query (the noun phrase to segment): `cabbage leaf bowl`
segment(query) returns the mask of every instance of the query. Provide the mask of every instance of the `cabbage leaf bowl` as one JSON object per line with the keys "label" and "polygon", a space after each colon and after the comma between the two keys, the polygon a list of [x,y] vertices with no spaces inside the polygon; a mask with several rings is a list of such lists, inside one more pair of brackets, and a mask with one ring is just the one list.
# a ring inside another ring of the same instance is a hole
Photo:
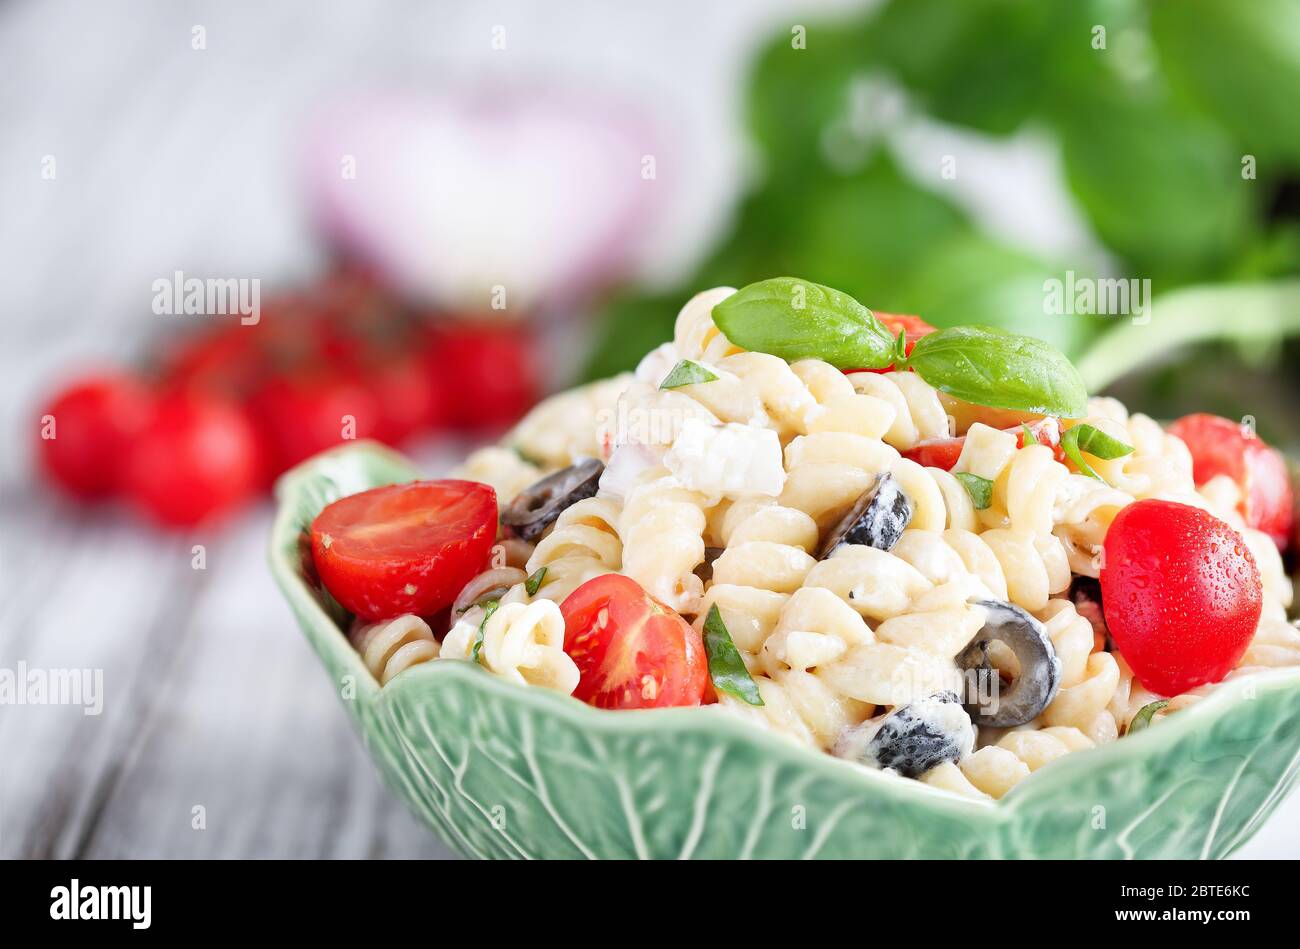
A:
{"label": "cabbage leaf bowl", "polygon": [[1108,746],[1072,754],[1037,771],[998,802],[977,801],[807,749],[713,708],[607,712],[545,689],[516,686],[466,662],[435,661],[407,669],[381,689],[345,638],[347,616],[315,580],[305,531],[322,507],[347,494],[420,477],[405,458],[373,443],[359,442],[316,456],[282,476],[277,486],[278,510],[270,541],[271,571],[385,781],[448,845],[467,856],[521,858],[1222,858],[1245,842],[1284,798],[1300,773],[1300,668],[1235,679],[1195,706]]}

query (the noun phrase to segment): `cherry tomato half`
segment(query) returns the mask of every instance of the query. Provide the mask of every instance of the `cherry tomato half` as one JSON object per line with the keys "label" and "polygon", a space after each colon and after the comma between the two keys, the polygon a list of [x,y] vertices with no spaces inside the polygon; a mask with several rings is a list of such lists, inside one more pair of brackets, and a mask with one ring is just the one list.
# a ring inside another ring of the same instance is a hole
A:
{"label": "cherry tomato half", "polygon": [[487,561],[497,530],[496,492],[485,484],[456,480],[414,482],[382,487],[345,497],[325,507],[310,525],[314,564],[323,584],[341,605],[363,619],[379,620],[410,613],[427,617],[448,606]]}
{"label": "cherry tomato half", "polygon": [[256,434],[241,410],[232,403],[191,393],[168,397],[136,441],[126,463],[124,473],[124,493],[158,522],[167,526],[185,527],[216,520],[244,502],[258,487],[262,466]]}
{"label": "cherry tomato half", "polygon": [[41,413],[38,457],[43,468],[62,489],[76,497],[90,499],[108,496],[120,487],[122,465],[134,440],[148,423],[153,411],[153,397],[143,384],[127,376],[114,374],[87,378],[61,391]]}
{"label": "cherry tomato half", "polygon": [[637,582],[623,575],[611,574],[592,579],[573,591],[560,606],[566,622],[565,650],[577,665],[582,676],[573,696],[598,708],[621,709],[700,705],[709,682],[704,644],[698,632],[679,615],[650,596]]}
{"label": "cherry tomato half", "polygon": [[[917,341],[922,337],[935,331],[936,327],[932,326],[918,316],[906,314],[895,314],[876,311],[872,311],[875,316],[895,338],[901,330],[905,335],[905,351],[909,356]],[[866,371],[880,373],[893,371],[893,366],[882,369],[849,369],[845,372]]]}
{"label": "cherry tomato half", "polygon": [[1269,446],[1254,433],[1231,420],[1210,414],[1200,413],[1182,417],[1170,427],[1170,432],[1186,442],[1193,459],[1195,483],[1201,485],[1218,475],[1226,475],[1238,484],[1242,494],[1241,512],[1247,525],[1267,533],[1282,551],[1287,547],[1292,529],[1294,499],[1286,464],[1281,454]]}
{"label": "cherry tomato half", "polygon": [[1256,630],[1262,607],[1262,583],[1256,563],[1240,535],[1224,522],[1197,507],[1150,498],[1124,507],[1109,527],[1104,543],[1104,561],[1100,576],[1105,621],[1112,637],[1142,685],[1161,696],[1174,696],[1202,684],[1220,681],[1240,660]]}
{"label": "cherry tomato half", "polygon": [[[903,452],[903,456],[925,467],[935,467],[947,471],[954,467],[964,447],[966,436],[928,439]],[[1065,463],[1065,455],[1060,446],[1060,425],[1054,418],[1044,418],[1028,425],[1039,444],[1052,448],[1057,461]],[[1018,447],[1025,447],[1028,440],[1022,427],[1018,426],[1004,430],[1019,437]]]}

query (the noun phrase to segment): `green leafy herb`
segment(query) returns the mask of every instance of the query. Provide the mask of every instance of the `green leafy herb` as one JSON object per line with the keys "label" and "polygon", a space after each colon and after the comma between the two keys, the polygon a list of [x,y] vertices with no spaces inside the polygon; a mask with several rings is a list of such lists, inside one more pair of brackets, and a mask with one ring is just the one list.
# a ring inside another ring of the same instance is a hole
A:
{"label": "green leafy herb", "polygon": [[1158,700],[1144,706],[1135,714],[1128,727],[1126,734],[1133,734],[1150,726],[1155,714],[1168,706],[1168,700]]}
{"label": "green leafy herb", "polygon": [[702,365],[691,360],[683,359],[672,369],[660,385],[660,389],[672,389],[686,385],[710,382],[717,380],[718,376]]}
{"label": "green leafy herb", "polygon": [[486,625],[488,621],[498,608],[500,604],[498,600],[492,599],[483,604],[484,615],[480,623],[472,651],[471,657],[473,662],[478,662],[480,652],[483,645]]}
{"label": "green leafy herb", "polygon": [[958,472],[953,475],[964,486],[974,505],[977,510],[985,510],[991,505],[993,482],[972,473],[964,472]]}
{"label": "green leafy herb", "polygon": [[1023,448],[1028,446],[1037,442],[1037,437],[1027,423],[1022,423],[1022,430],[1024,435],[1024,439],[1022,443],[1019,447]]}
{"label": "green leafy herb", "polygon": [[548,568],[544,565],[527,578],[525,584],[526,591],[530,597],[535,595],[542,585],[546,576]]}
{"label": "green leafy herb", "polygon": [[738,698],[751,705],[760,706],[764,705],[762,698],[730,636],[716,604],[714,604],[707,615],[703,635],[711,679],[716,689]]}
{"label": "green leafy herb", "polygon": [[747,350],[766,353],[791,361],[807,358],[818,358],[841,369],[858,368],[883,369],[896,362],[898,343],[871,311],[849,295],[828,287],[795,278],[781,277],[761,281],[746,286],[713,308],[712,315],[715,323],[730,342]]}
{"label": "green leafy herb", "polygon": [[1081,473],[1098,480],[1104,480],[1087,462],[1082,456],[1085,452],[1103,460],[1112,460],[1130,454],[1134,449],[1089,424],[1080,424],[1067,430],[1061,435],[1061,446],[1063,451]]}
{"label": "green leafy herb", "polygon": [[906,364],[934,388],[973,404],[1077,419],[1086,412],[1087,392],[1079,373],[1064,355],[1044,341],[984,326],[964,326],[942,329],[922,337],[916,343]]}

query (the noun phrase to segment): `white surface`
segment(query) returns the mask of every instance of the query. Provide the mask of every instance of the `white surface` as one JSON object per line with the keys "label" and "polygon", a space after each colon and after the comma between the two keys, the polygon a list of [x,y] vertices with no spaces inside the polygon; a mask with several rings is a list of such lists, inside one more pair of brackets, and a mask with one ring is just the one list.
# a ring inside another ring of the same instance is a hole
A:
{"label": "white surface", "polygon": [[[4,708],[0,725],[0,856],[438,856],[446,853],[382,788],[263,566],[268,507],[251,512],[220,537],[151,535],[118,511],[86,513],[50,497],[28,475],[37,401],[61,374],[83,362],[123,358],[163,328],[149,311],[152,279],[175,271],[262,277],[268,286],[314,271],[320,259],[293,180],[291,153],[303,116],[344,89],[382,81],[463,82],[538,69],[640,98],[656,109],[684,160],[661,174],[677,195],[657,240],[655,276],[683,270],[725,220],[743,175],[738,99],[746,55],[759,38],[822,4],[748,0],[617,3],[555,3],[69,2],[27,0],[0,6],[0,111],[6,127],[0,161],[0,481],[0,666],[103,668],[104,714],[87,718],[76,708]],[[964,191],[955,197],[987,215],[998,232],[1033,245],[1085,246],[1041,148],[1012,163],[973,154],[974,166],[1012,179],[1026,215]],[[1253,856],[1300,856],[1300,797],[1294,796],[1242,853]],[[912,131],[915,174],[938,167],[924,153],[954,147],[922,127]],[[1052,234],[1041,231],[1038,195],[1065,220]],[[507,53],[490,49],[491,28],[507,26]],[[191,545],[207,544],[207,569],[191,569]],[[206,28],[207,49],[191,49],[193,26]],[[46,155],[58,163],[55,181],[39,176]],[[204,807],[206,829],[194,829],[194,807]]]}

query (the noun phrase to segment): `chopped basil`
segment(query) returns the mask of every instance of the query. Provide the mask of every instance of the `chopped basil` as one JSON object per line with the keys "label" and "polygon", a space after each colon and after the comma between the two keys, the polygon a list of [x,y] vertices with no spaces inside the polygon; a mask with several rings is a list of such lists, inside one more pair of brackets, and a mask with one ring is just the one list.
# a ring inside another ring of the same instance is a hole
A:
{"label": "chopped basil", "polygon": [[715,689],[741,699],[751,705],[760,706],[764,705],[762,698],[740,655],[731,638],[716,604],[713,604],[706,618],[703,639],[708,661],[709,671]]}
{"label": "chopped basil", "polygon": [[686,385],[710,382],[717,380],[718,376],[704,366],[691,360],[683,359],[668,374],[660,385],[660,389],[672,389]]}
{"label": "chopped basil", "polygon": [[1061,438],[1061,446],[1063,451],[1081,473],[1098,480],[1104,480],[1087,462],[1082,456],[1085,452],[1103,460],[1112,460],[1130,454],[1134,449],[1089,424],[1080,424],[1065,431]]}
{"label": "chopped basil", "polygon": [[1027,423],[1022,423],[1022,428],[1024,435],[1024,440],[1020,447],[1023,448],[1028,446],[1037,442],[1038,440],[1036,435]]}
{"label": "chopped basil", "polygon": [[958,472],[953,475],[965,488],[973,503],[974,507],[978,510],[985,510],[990,506],[993,486],[993,481],[968,472]]}
{"label": "chopped basil", "polygon": [[1128,727],[1126,734],[1130,735],[1150,726],[1155,714],[1168,706],[1169,702],[1165,700],[1160,700],[1145,705],[1135,714]]}
{"label": "chopped basil", "polygon": [[548,568],[544,565],[527,578],[525,582],[525,589],[529,596],[534,596],[543,584]]}
{"label": "chopped basil", "polygon": [[498,600],[489,600],[482,604],[484,611],[484,615],[480,623],[474,644],[472,650],[471,660],[475,662],[478,661],[480,652],[483,645],[486,625],[488,621],[498,608],[500,604]]}

